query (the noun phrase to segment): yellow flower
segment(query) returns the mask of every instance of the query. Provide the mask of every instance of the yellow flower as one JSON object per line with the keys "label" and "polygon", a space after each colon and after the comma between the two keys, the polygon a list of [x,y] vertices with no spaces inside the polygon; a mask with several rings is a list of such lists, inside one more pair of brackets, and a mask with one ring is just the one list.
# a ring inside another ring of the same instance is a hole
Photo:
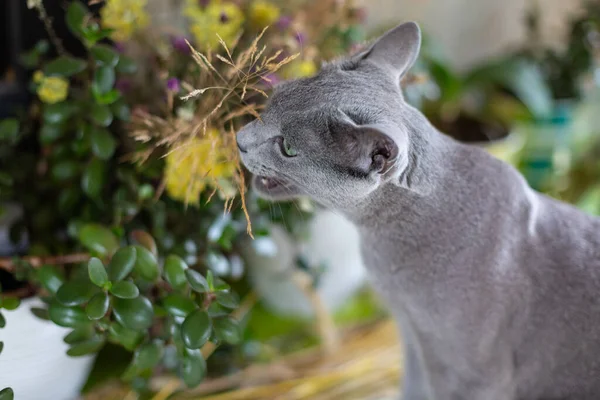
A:
{"label": "yellow flower", "polygon": [[282,74],[285,79],[293,79],[313,76],[317,73],[318,69],[316,64],[310,60],[298,60],[300,61],[295,61],[287,65],[284,69]]}
{"label": "yellow flower", "polygon": [[148,24],[149,18],[145,8],[148,0],[107,0],[105,5],[100,11],[103,27],[112,29],[111,38],[116,41],[124,41],[130,38],[134,32],[145,27]]}
{"label": "yellow flower", "polygon": [[38,83],[37,94],[41,101],[45,103],[52,104],[60,102],[66,99],[68,95],[69,85],[69,81],[61,77],[46,77],[39,71],[34,74],[34,82]]}
{"label": "yellow flower", "polygon": [[214,50],[218,48],[219,44],[218,34],[228,46],[232,45],[238,34],[240,33],[244,18],[242,11],[236,4],[217,0],[210,1],[205,7],[201,7],[196,0],[188,0],[183,13],[189,18],[191,24],[190,29],[195,38],[196,46],[205,51],[209,49]]}
{"label": "yellow flower", "polygon": [[261,29],[271,25],[279,19],[280,13],[279,8],[271,3],[264,1],[259,0],[254,2],[250,7],[249,14],[250,14],[249,19],[253,27],[257,29]]}
{"label": "yellow flower", "polygon": [[[221,134],[217,129],[210,129],[203,135],[184,144],[167,155],[165,173],[166,191],[171,198],[187,203],[197,204],[201,193],[208,187],[226,189],[226,187],[218,182],[226,182],[235,174],[235,164],[228,159]],[[223,193],[229,196],[230,193]]]}

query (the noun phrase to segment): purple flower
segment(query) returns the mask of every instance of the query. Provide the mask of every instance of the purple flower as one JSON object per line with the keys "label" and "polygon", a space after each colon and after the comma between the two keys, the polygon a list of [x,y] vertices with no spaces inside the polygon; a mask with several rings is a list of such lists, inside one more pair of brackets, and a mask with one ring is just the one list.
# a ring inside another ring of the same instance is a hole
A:
{"label": "purple flower", "polygon": [[278,21],[276,25],[280,28],[278,29],[284,30],[288,29],[292,22],[292,17],[288,16],[281,16]]}
{"label": "purple flower", "polygon": [[174,36],[172,37],[171,38],[171,44],[173,48],[180,52],[184,54],[188,54],[190,53],[190,49],[187,43],[186,42],[186,38],[182,36]]}
{"label": "purple flower", "polygon": [[296,41],[301,45],[301,46],[305,44],[306,40],[306,36],[305,34],[301,32],[297,32],[295,36]]}
{"label": "purple flower", "polygon": [[266,75],[263,79],[263,80],[266,84],[268,86],[271,88],[272,88],[281,82],[281,80],[279,76],[273,73]]}
{"label": "purple flower", "polygon": [[124,53],[126,48],[124,43],[120,42],[115,42],[114,45],[115,50],[119,53]]}
{"label": "purple flower", "polygon": [[180,84],[178,79],[174,77],[170,78],[169,78],[167,82],[167,87],[169,91],[174,92],[179,92],[180,88]]}
{"label": "purple flower", "polygon": [[125,78],[121,78],[116,81],[115,88],[120,92],[123,94],[127,93],[131,88],[132,84],[130,80]]}

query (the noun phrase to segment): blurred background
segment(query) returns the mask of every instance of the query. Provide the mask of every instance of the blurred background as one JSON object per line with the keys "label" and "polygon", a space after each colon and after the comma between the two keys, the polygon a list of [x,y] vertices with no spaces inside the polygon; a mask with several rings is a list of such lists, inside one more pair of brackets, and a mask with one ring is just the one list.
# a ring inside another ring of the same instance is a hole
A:
{"label": "blurred background", "polygon": [[362,0],[90,0],[4,0],[0,5],[0,287],[0,400],[59,399],[393,399],[402,378],[401,337],[369,285],[358,251],[358,233],[345,219],[306,200],[274,204],[259,200],[247,187],[248,175],[239,164],[233,133],[258,114],[273,86],[281,81],[315,74],[321,62],[358,50],[370,39],[407,19],[419,22],[424,35],[421,57],[402,83],[407,101],[421,110],[444,134],[482,148],[519,169],[534,189],[575,205],[588,213],[600,216],[600,1],[543,0]]}

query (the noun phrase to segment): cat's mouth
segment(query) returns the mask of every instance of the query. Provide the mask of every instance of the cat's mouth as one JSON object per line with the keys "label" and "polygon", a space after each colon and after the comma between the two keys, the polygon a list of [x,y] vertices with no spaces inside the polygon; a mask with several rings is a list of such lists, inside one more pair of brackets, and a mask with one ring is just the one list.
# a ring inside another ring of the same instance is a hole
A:
{"label": "cat's mouth", "polygon": [[269,197],[276,198],[286,197],[297,194],[297,190],[295,186],[290,182],[286,180],[281,178],[269,177],[265,176],[255,175],[253,179],[253,186],[258,192],[263,194]]}

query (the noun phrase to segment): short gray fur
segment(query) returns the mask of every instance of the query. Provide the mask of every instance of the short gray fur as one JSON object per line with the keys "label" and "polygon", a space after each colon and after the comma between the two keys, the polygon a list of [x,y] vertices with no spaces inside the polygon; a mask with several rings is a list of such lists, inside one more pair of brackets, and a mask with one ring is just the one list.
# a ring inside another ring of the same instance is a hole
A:
{"label": "short gray fur", "polygon": [[[533,191],[515,169],[478,148],[459,143],[436,130],[419,111],[404,102],[399,82],[419,54],[420,29],[410,21],[388,32],[365,51],[349,58],[324,65],[317,76],[288,82],[277,87],[260,119],[249,124],[237,134],[243,164],[255,175],[254,188],[263,196],[277,201],[306,195],[323,205],[347,216],[360,229],[363,257],[373,284],[398,322],[406,346],[403,400],[600,400],[600,219],[589,216],[573,207]],[[262,177],[279,179],[279,185],[270,185]],[[289,146],[298,154],[292,157],[284,155]]]}

